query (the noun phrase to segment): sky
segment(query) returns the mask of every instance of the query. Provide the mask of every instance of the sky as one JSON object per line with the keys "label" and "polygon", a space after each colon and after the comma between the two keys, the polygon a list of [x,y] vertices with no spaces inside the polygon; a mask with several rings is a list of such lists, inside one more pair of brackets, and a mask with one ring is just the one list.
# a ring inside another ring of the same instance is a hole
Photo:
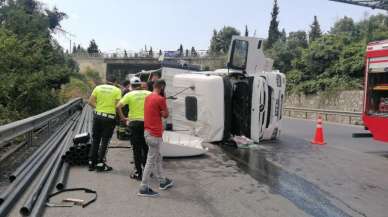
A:
{"label": "sky", "polygon": [[[180,44],[189,49],[193,46],[198,50],[208,49],[211,37],[214,29],[219,29],[226,25],[235,27],[243,33],[247,24],[251,36],[256,32],[256,37],[266,37],[270,21],[273,4],[273,0],[150,0],[39,0],[45,3],[47,7],[51,8],[55,6],[61,11],[65,12],[70,17],[62,22],[63,29],[70,33],[66,35],[57,33],[55,37],[66,50],[70,45],[69,38],[77,44],[87,47],[91,39],[95,39],[101,51],[106,52],[112,52],[125,49],[131,51],[137,51],[143,48],[152,46],[154,50],[177,50]],[[288,32],[300,30],[308,30],[316,14],[323,30],[328,32],[335,21],[345,16],[351,17],[357,21],[374,14],[387,12],[379,10],[373,10],[368,8],[323,0],[278,0],[280,9],[280,29],[284,28]]]}

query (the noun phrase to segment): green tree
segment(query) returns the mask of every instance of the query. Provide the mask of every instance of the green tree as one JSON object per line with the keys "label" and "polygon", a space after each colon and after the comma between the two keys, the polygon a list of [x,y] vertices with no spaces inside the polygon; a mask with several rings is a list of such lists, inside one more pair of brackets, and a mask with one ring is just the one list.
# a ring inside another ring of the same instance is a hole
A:
{"label": "green tree", "polygon": [[159,51],[159,56],[162,56],[163,54],[161,48]]}
{"label": "green tree", "polygon": [[222,48],[221,43],[218,32],[216,31],[218,30],[213,30],[213,35],[211,39],[209,51],[211,55],[218,55],[220,52]]}
{"label": "green tree", "polygon": [[301,48],[304,49],[308,47],[307,35],[305,31],[298,31],[294,32],[290,32],[288,38],[287,37],[288,47],[293,50],[297,48]]}
{"label": "green tree", "polygon": [[60,21],[66,16],[56,16],[56,22],[49,21],[55,16],[52,14],[64,14],[56,9],[43,11],[37,1],[31,0],[20,0],[16,1],[8,1],[5,5],[3,0],[0,5],[0,81],[0,123],[2,124],[42,112],[58,105],[59,101],[57,93],[61,86],[69,82],[70,75],[75,74],[78,70],[77,64],[69,57],[64,52],[62,47],[51,37],[50,32],[60,26]]}
{"label": "green tree", "polygon": [[291,70],[292,66],[291,66],[293,58],[293,53],[291,53],[287,45],[287,42],[282,40],[278,40],[273,46],[270,50],[267,50],[267,54],[272,58],[274,59],[274,67],[284,73],[286,73]]}
{"label": "green tree", "polygon": [[49,29],[53,31],[54,30],[61,27],[60,24],[60,23],[63,19],[67,18],[67,15],[65,13],[58,11],[58,10],[55,6],[53,10],[48,10],[46,9],[45,11],[47,15],[49,24]]}
{"label": "green tree", "polygon": [[185,56],[188,57],[189,55],[189,50],[187,48],[185,51]]}
{"label": "green tree", "polygon": [[309,41],[312,42],[321,37],[322,36],[322,32],[320,26],[320,24],[319,24],[317,16],[314,16],[314,20],[312,24],[311,26],[310,24]]}
{"label": "green tree", "polygon": [[87,47],[87,52],[90,54],[96,54],[100,53],[98,46],[93,38],[90,42],[88,49]]}
{"label": "green tree", "polygon": [[194,45],[191,49],[191,56],[195,57],[198,56],[197,52],[194,47]]}
{"label": "green tree", "polygon": [[266,47],[267,49],[272,48],[273,45],[279,40],[281,36],[281,32],[279,30],[279,23],[278,18],[279,12],[279,8],[277,0],[274,0],[273,11],[272,9],[271,18],[272,16],[271,20],[268,33],[268,38],[266,43]]}
{"label": "green tree", "polygon": [[336,22],[335,23],[333,27],[331,28],[330,33],[333,34],[337,34],[348,33],[353,35],[355,33],[356,29],[353,19],[349,17],[346,16]]}
{"label": "green tree", "polygon": [[235,35],[240,35],[240,33],[236,28],[228,26],[224,26],[218,33],[215,29],[211,40],[210,49],[210,53],[211,55],[215,55],[226,54],[229,50],[232,38]]}
{"label": "green tree", "polygon": [[149,57],[153,57],[154,55],[153,49],[151,45],[149,52],[148,51]]}
{"label": "green tree", "polygon": [[178,47],[179,56],[182,57],[183,57],[184,53],[183,45],[181,43],[179,49]]}
{"label": "green tree", "polygon": [[246,24],[245,27],[245,35],[243,36],[248,37],[249,35],[248,27]]}
{"label": "green tree", "polygon": [[284,42],[286,42],[287,38],[287,34],[284,28],[283,27],[281,34],[280,33],[280,38],[279,39]]}

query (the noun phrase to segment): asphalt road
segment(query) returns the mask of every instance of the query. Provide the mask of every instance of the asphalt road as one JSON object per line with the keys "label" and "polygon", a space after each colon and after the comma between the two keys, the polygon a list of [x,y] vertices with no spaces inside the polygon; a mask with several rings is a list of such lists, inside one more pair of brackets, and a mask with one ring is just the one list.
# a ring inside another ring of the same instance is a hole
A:
{"label": "asphalt road", "polygon": [[[109,173],[88,172],[86,168],[77,167],[71,168],[68,187],[85,187],[97,190],[99,199],[87,208],[76,207],[68,208],[47,208],[45,213],[46,217],[69,217],[73,216],[92,217],[108,216],[113,217],[148,216],[153,217],[230,216],[301,217],[305,216],[328,217],[346,217],[351,216],[386,217],[388,212],[388,160],[385,156],[388,152],[388,144],[374,141],[370,138],[351,138],[353,132],[363,132],[363,128],[344,125],[323,123],[327,145],[319,146],[310,144],[314,131],[315,123],[311,121],[291,119],[285,119],[282,134],[279,140],[261,143],[257,149],[238,149],[225,145],[206,144],[209,148],[207,155],[199,158],[179,159],[168,159],[164,161],[166,175],[176,180],[176,186],[169,191],[162,192],[160,198],[143,198],[136,196],[140,182],[129,179],[129,170],[134,166],[129,163],[132,157],[131,149],[109,149],[108,160],[115,170]],[[53,203],[67,197],[73,197],[86,199],[90,196],[80,193],[71,193],[52,198]],[[127,145],[127,142],[112,140],[113,145]]]}
{"label": "asphalt road", "polygon": [[[76,216],[85,217],[192,217],[234,217],[238,216],[251,217],[298,217],[309,216],[287,199],[277,193],[273,193],[267,185],[259,182],[244,171],[217,146],[207,144],[210,150],[206,156],[197,158],[181,159],[169,159],[164,161],[165,173],[176,182],[176,186],[168,191],[162,191],[160,198],[145,198],[136,196],[139,186],[139,182],[129,179],[129,169],[134,166],[129,164],[132,155],[130,149],[110,149],[108,155],[108,161],[114,167],[114,171],[107,173],[88,172],[86,168],[71,168],[68,187],[85,187],[97,190],[98,194],[98,200],[87,208],[74,207],[70,208],[47,208],[45,213],[46,217],[72,217]],[[90,196],[77,193],[68,193],[52,199],[53,203],[67,197],[82,198],[86,199]],[[114,140],[112,145],[125,145],[125,143]]]}
{"label": "asphalt road", "polygon": [[311,121],[291,119],[285,119],[283,133],[278,141],[260,143],[259,150],[238,150],[227,147],[223,147],[228,156],[237,161],[240,167],[245,169],[251,176],[267,184],[272,191],[286,198],[295,205],[309,215],[319,217],[334,216],[361,216],[386,217],[388,212],[388,165],[388,160],[385,156],[388,152],[388,144],[375,141],[370,138],[352,138],[352,133],[363,132],[363,128],[353,126],[324,123],[324,130],[327,144],[322,146],[310,144],[315,130],[315,123]]}

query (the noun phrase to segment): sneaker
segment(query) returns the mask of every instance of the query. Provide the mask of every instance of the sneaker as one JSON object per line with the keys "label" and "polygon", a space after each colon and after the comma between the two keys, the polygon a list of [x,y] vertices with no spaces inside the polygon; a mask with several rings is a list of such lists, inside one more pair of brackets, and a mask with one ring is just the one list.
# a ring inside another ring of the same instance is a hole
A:
{"label": "sneaker", "polygon": [[97,172],[105,172],[113,170],[113,168],[109,166],[105,163],[100,163],[96,165],[96,168]]}
{"label": "sneaker", "polygon": [[149,187],[142,187],[139,191],[137,195],[139,196],[148,197],[156,197],[160,195],[159,193],[154,191]]}
{"label": "sneaker", "polygon": [[137,172],[133,172],[130,176],[131,179],[134,179],[140,181],[142,180],[142,174]]}
{"label": "sneaker", "polygon": [[94,171],[95,169],[95,165],[90,161],[88,165],[89,165],[88,171]]}
{"label": "sneaker", "polygon": [[94,171],[95,170],[95,166],[93,165],[89,165],[88,171]]}
{"label": "sneaker", "polygon": [[166,190],[174,186],[174,182],[171,180],[167,178],[165,178],[165,180],[161,182],[160,183],[159,189],[164,190]]}

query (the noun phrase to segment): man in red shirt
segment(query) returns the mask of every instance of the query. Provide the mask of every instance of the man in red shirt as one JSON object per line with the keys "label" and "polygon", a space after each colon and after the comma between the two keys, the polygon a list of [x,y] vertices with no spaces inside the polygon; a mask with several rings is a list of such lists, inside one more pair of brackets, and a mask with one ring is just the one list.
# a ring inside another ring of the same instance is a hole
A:
{"label": "man in red shirt", "polygon": [[152,171],[154,175],[158,180],[160,184],[158,189],[166,190],[174,185],[173,181],[167,178],[162,176],[162,157],[160,151],[160,147],[163,141],[162,137],[163,133],[163,129],[162,118],[167,118],[169,114],[166,103],[166,99],[164,96],[164,89],[166,85],[164,80],[156,80],[153,85],[153,93],[146,97],[144,104],[144,134],[146,142],[149,148],[147,157],[147,161],[144,170],[140,189],[138,195],[143,196],[152,197],[160,195],[150,188],[151,175]]}

